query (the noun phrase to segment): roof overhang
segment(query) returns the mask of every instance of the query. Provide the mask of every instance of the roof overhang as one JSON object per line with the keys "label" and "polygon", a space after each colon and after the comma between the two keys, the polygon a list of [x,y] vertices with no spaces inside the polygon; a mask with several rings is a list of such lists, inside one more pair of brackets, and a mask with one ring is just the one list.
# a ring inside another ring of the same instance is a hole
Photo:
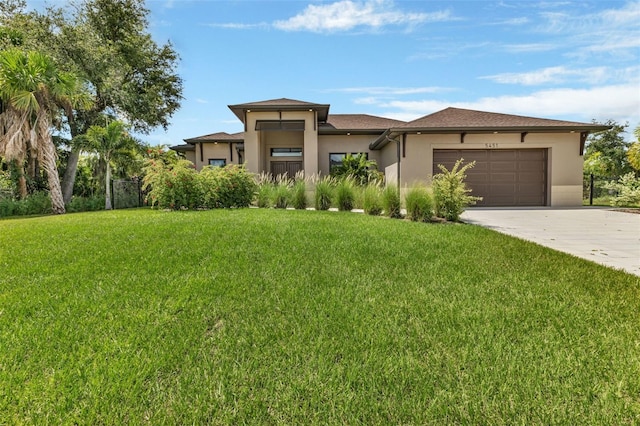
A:
{"label": "roof overhang", "polygon": [[406,134],[483,134],[518,133],[522,134],[539,133],[580,133],[584,139],[589,132],[609,130],[612,126],[586,124],[579,126],[530,126],[508,127],[458,127],[454,128],[448,127],[431,127],[425,128],[411,127],[395,128],[389,129],[382,134],[374,141],[370,144],[369,149],[374,150],[381,149],[391,141],[395,140],[399,135]]}
{"label": "roof overhang", "polygon": [[251,112],[273,112],[296,111],[313,111],[317,112],[317,122],[325,122],[328,117],[330,104],[319,104],[307,103],[299,105],[284,104],[268,104],[270,105],[253,104],[247,103],[249,104],[228,105],[229,108],[243,124],[246,124],[246,113]]}
{"label": "roof overhang", "polygon": [[177,145],[169,147],[169,149],[179,152],[182,152],[195,151],[195,146],[191,144],[183,144],[181,145]]}

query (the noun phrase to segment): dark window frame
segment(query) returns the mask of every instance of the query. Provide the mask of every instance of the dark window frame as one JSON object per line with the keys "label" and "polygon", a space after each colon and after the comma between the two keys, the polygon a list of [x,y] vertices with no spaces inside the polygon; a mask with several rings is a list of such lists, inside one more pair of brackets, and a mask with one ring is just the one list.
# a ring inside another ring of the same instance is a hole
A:
{"label": "dark window frame", "polygon": [[[218,167],[225,167],[227,164],[227,159],[225,158],[211,158],[209,159],[208,160],[208,164],[209,166]],[[222,162],[222,165],[218,164],[212,164],[212,162]]]}
{"label": "dark window frame", "polygon": [[303,147],[271,147],[270,150],[270,157],[275,158],[294,158],[303,157]]}
{"label": "dark window frame", "polygon": [[[333,168],[342,164],[342,161],[347,154],[352,154],[350,155],[355,156],[361,154],[365,154],[365,157],[368,161],[369,157],[369,153],[367,152],[353,152],[349,153],[343,152],[331,152],[333,153],[329,153],[329,169],[330,173],[333,169]],[[340,160],[335,160],[331,157],[335,155],[337,156],[337,155],[341,156]]]}

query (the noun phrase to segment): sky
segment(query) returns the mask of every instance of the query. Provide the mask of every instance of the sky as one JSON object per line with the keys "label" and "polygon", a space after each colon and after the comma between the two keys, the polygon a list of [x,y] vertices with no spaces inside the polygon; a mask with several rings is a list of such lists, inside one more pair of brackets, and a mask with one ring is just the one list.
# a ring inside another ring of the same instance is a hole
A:
{"label": "sky", "polygon": [[152,144],[177,145],[189,138],[222,131],[234,134],[244,128],[226,105],[281,98],[288,98],[331,105],[330,114],[362,113],[409,121],[451,106],[493,112],[584,122],[613,120],[629,124],[630,131],[640,124],[640,1],[533,1],[513,0],[491,1],[311,0],[279,1],[147,0],[150,33],[159,45],[170,41],[181,57],[177,71],[184,81],[182,108],[173,115],[168,131],[159,129],[141,138]]}

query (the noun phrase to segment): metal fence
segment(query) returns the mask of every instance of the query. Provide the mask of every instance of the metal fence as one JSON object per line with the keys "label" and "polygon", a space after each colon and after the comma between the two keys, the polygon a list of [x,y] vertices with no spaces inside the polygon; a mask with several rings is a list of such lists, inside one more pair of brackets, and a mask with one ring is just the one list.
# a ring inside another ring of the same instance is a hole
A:
{"label": "metal fence", "polygon": [[593,205],[594,199],[606,198],[616,196],[616,191],[605,188],[605,184],[617,181],[620,177],[600,177],[592,174],[583,178],[583,200],[589,200],[589,205]]}
{"label": "metal fence", "polygon": [[117,180],[113,180],[111,188],[112,192],[112,203],[114,209],[122,209],[140,207],[144,205],[144,194],[142,190],[142,182],[138,179],[119,179]]}

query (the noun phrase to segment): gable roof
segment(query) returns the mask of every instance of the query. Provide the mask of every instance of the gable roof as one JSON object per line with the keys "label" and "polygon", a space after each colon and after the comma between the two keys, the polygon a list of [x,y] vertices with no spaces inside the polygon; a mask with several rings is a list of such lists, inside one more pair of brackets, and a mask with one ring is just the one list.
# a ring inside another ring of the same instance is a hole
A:
{"label": "gable roof", "polygon": [[590,123],[586,123],[538,118],[449,107],[442,110],[422,117],[402,125],[390,128],[370,144],[370,149],[379,149],[385,146],[390,140],[401,134],[416,132],[427,133],[460,133],[475,132],[480,133],[495,132],[585,132],[606,130],[611,127]]}
{"label": "gable roof", "polygon": [[534,130],[592,130],[596,129],[600,130],[603,126],[585,123],[529,117],[516,115],[479,111],[449,107],[443,110],[433,113],[396,127],[402,129],[443,130],[451,129],[460,130]]}
{"label": "gable roof", "polygon": [[244,142],[244,132],[229,134],[225,132],[218,132],[216,133],[210,134],[187,139],[184,139],[184,141],[190,144],[204,142]]}
{"label": "gable roof", "polygon": [[334,133],[339,134],[348,131],[371,133],[380,133],[390,128],[405,124],[405,122],[382,117],[365,114],[330,114],[325,123],[321,123],[318,130],[320,134],[329,134]]}
{"label": "gable roof", "polygon": [[297,100],[286,98],[275,99],[232,105],[228,105],[232,112],[245,124],[245,113],[251,110],[256,111],[278,111],[282,110],[289,111],[299,111],[308,110],[317,111],[318,115],[318,121],[326,121],[330,105],[328,104],[320,104]]}

